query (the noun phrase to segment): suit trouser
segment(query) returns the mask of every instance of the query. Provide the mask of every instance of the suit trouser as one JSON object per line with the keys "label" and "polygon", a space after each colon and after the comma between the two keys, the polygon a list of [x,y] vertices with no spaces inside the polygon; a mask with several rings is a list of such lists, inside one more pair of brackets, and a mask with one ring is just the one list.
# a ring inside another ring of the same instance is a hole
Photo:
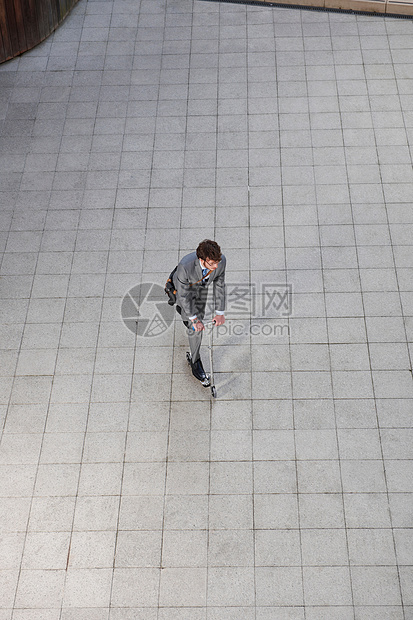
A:
{"label": "suit trouser", "polygon": [[[200,347],[201,347],[203,331],[197,332],[193,330],[191,322],[182,309],[177,304],[177,311],[181,315],[183,322],[187,329],[190,350],[192,363],[195,363],[200,357]],[[200,287],[198,294],[196,296],[196,314],[198,319],[202,320],[204,319],[207,297],[207,292],[206,287]]]}

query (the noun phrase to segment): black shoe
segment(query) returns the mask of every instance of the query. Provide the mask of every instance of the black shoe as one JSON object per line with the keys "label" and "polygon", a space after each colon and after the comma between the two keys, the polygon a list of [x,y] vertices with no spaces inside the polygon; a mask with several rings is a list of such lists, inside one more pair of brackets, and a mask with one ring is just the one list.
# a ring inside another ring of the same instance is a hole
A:
{"label": "black shoe", "polygon": [[192,373],[197,380],[199,380],[204,387],[209,387],[210,385],[210,379],[209,375],[205,372],[202,363],[200,359],[199,359],[194,363],[191,362],[191,365]]}

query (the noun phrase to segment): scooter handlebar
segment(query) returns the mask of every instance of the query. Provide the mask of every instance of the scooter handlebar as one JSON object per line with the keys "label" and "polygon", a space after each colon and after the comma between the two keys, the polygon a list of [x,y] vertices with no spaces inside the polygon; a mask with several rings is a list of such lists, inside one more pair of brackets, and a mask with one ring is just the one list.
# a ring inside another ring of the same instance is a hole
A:
{"label": "scooter handlebar", "polygon": [[[215,320],[214,320],[204,323],[204,328],[211,326],[212,326],[212,327],[216,325]],[[195,329],[193,325],[191,326],[193,331],[195,331]]]}

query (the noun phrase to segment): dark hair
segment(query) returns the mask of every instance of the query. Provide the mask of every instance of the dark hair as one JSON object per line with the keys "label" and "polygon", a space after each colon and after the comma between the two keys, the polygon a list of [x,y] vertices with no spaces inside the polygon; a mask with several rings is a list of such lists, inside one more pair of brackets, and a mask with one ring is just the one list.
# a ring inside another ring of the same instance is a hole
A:
{"label": "dark hair", "polygon": [[196,253],[198,258],[202,260],[210,259],[210,260],[218,262],[221,260],[222,255],[220,246],[214,241],[208,239],[204,239],[198,246]]}

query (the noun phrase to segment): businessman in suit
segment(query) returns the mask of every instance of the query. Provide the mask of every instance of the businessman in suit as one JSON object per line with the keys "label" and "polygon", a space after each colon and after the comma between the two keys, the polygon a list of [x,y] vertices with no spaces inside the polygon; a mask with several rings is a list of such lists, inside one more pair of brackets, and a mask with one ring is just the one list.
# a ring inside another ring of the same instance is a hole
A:
{"label": "businessman in suit", "polygon": [[200,349],[204,327],[203,320],[204,318],[209,286],[213,284],[213,295],[215,306],[215,314],[214,321],[216,325],[222,325],[225,321],[224,315],[226,298],[225,287],[225,274],[226,258],[221,252],[220,246],[214,241],[206,239],[199,244],[197,250],[183,257],[178,266],[173,278],[176,294],[177,309],[188,331],[190,351],[190,359],[193,375],[206,387],[210,386],[209,380],[204,370],[200,356]]}

